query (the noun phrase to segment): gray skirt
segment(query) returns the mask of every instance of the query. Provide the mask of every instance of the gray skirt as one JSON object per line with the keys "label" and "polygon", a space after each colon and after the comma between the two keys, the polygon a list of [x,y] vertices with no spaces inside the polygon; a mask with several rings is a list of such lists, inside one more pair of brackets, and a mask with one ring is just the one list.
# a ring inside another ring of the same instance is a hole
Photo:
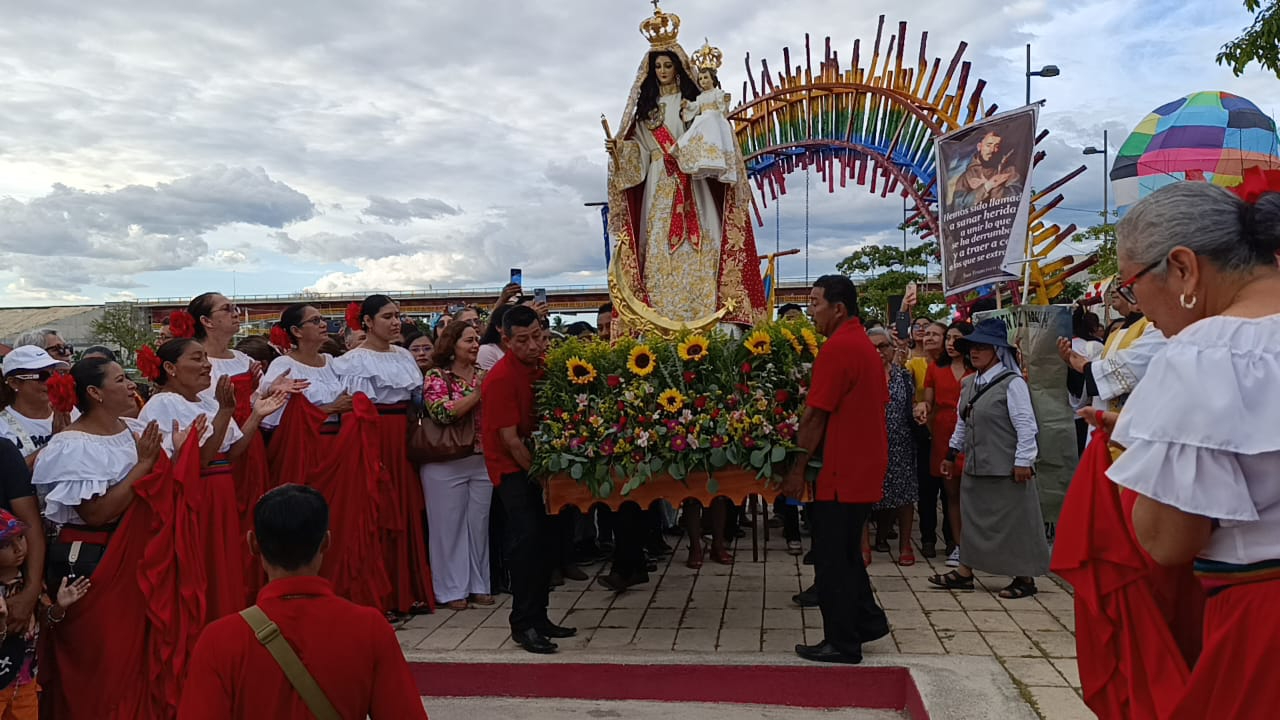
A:
{"label": "gray skirt", "polygon": [[1050,557],[1035,478],[1024,484],[1014,482],[1012,476],[975,476],[965,471],[961,481],[961,513],[963,524],[960,545],[960,560],[965,566],[995,575],[1037,577],[1048,573]]}

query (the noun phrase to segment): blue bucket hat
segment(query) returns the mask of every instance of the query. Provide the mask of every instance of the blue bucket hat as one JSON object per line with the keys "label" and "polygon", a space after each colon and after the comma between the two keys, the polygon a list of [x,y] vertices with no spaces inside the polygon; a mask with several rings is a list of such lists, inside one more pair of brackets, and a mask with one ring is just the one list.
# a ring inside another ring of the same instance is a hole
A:
{"label": "blue bucket hat", "polygon": [[1008,326],[1001,320],[992,318],[984,320],[977,324],[972,332],[956,341],[956,349],[965,353],[970,345],[988,345],[1013,349],[1008,339]]}

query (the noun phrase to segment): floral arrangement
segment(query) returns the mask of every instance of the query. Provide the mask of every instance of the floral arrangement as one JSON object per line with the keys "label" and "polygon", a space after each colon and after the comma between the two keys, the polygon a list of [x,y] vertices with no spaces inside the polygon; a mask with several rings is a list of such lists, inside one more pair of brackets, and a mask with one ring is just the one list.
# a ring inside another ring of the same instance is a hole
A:
{"label": "floral arrangement", "polygon": [[536,393],[541,422],[535,434],[535,475],[566,474],[589,487],[596,497],[609,497],[619,483],[624,496],[657,475],[668,475],[685,483],[705,476],[709,493],[718,491],[713,471],[733,466],[754,470],[760,480],[775,481],[796,451],[795,441],[812,363],[822,342],[812,327],[800,322],[782,322],[755,327],[740,340],[718,332],[707,335],[688,333],[673,340],[624,340],[611,345],[605,341],[570,339],[551,348],[547,358],[547,372]]}
{"label": "floral arrangement", "polygon": [[185,310],[178,310],[170,313],[169,318],[170,337],[175,338],[185,338],[194,337],[195,333],[195,321],[193,316]]}

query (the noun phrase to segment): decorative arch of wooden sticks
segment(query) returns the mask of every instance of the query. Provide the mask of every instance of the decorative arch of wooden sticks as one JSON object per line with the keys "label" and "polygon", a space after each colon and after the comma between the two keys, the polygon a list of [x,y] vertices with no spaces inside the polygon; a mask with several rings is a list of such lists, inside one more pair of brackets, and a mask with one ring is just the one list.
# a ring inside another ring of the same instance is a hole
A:
{"label": "decorative arch of wooden sticks", "polygon": [[[938,235],[935,138],[997,113],[998,105],[984,105],[985,80],[978,79],[970,85],[971,63],[963,58],[968,43],[961,42],[944,69],[942,58],[929,59],[927,48],[928,32],[921,33],[915,65],[906,64],[907,22],[899,22],[897,33],[889,35],[886,50],[882,54],[886,18],[881,14],[869,66],[864,65],[861,41],[855,39],[847,69],[827,36],[821,57],[815,67],[808,33],[805,37],[803,64],[792,64],[790,49],[783,47],[783,71],[772,73],[765,59],[757,72],[748,53],[745,59],[748,81],[743,84],[742,102],[729,114],[757,192],[756,221],[763,226],[760,207],[786,193],[786,175],[797,170],[814,170],[832,192],[852,181],[885,198],[892,192],[912,201],[916,209],[905,220],[926,239]],[[1078,261],[1068,255],[1048,263],[1043,261],[1076,231],[1076,226],[1045,225],[1044,217],[1064,201],[1058,190],[1085,171],[1082,165],[1033,194],[1028,230],[1031,241],[1031,282],[1036,302],[1043,305],[1060,292],[1066,280],[1097,262],[1094,255]],[[1038,166],[1047,153],[1037,149],[1033,163]],[[1036,136],[1037,147],[1050,133],[1044,129]]]}

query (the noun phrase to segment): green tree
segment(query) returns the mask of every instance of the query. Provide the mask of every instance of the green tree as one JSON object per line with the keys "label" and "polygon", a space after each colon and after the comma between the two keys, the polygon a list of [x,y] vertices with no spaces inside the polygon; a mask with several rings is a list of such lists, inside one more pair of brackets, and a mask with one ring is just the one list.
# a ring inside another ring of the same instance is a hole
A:
{"label": "green tree", "polygon": [[1228,66],[1236,76],[1240,76],[1249,64],[1255,62],[1273,73],[1280,79],[1280,0],[1244,0],[1245,10],[1255,14],[1253,25],[1244,29],[1242,35],[1224,45],[1215,60],[1218,64]]}
{"label": "green tree", "polygon": [[[937,258],[938,248],[936,243],[928,242],[905,250],[893,246],[871,245],[859,249],[838,264],[839,271],[847,275],[873,276],[859,284],[859,298],[861,312],[866,318],[885,322],[889,322],[888,313],[890,296],[903,294],[907,284],[912,281],[919,283],[927,279],[924,271],[928,263]],[[935,317],[934,306],[944,306],[945,301],[941,293],[920,292],[915,313],[919,316]]]}
{"label": "green tree", "polygon": [[1118,274],[1118,263],[1116,253],[1116,243],[1115,224],[1104,223],[1089,228],[1076,234],[1075,238],[1081,241],[1097,244],[1096,253],[1099,261],[1091,268],[1091,274],[1096,278],[1106,278]]}
{"label": "green tree", "polygon": [[121,361],[129,364],[137,350],[152,339],[152,332],[136,306],[131,303],[113,303],[106,306],[102,317],[91,324],[91,332],[96,340],[105,344],[114,346],[122,351]]}

